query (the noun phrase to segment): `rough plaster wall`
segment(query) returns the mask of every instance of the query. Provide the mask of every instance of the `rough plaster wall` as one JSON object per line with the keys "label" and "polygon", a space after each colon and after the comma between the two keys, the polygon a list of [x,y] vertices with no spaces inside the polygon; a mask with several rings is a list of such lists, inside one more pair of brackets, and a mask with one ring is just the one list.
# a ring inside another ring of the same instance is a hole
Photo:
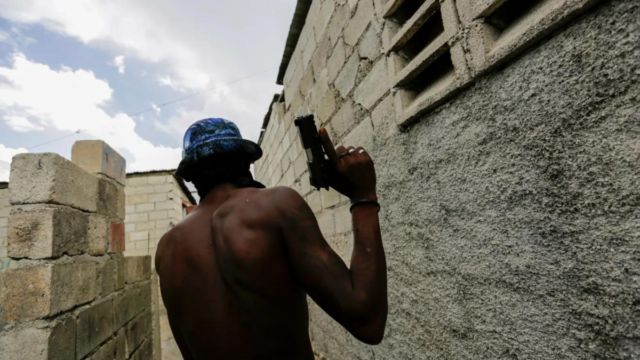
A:
{"label": "rough plaster wall", "polygon": [[[403,133],[396,132],[392,124],[374,121],[373,128],[356,138],[368,139],[378,172],[382,228],[388,258],[390,314],[384,343],[376,347],[362,346],[312,303],[311,308],[311,335],[315,349],[328,359],[588,359],[603,358],[628,359],[640,357],[640,317],[637,310],[640,299],[639,173],[640,95],[640,3],[633,0],[606,1],[506,67],[478,80],[472,87]],[[288,181],[286,167],[268,157],[272,150],[267,148],[267,159],[257,167],[260,180],[265,181],[280,170],[284,174],[278,184],[289,184],[300,191],[300,184]],[[329,241],[340,250],[350,245],[350,238],[331,237]],[[268,131],[265,138],[279,140]],[[310,194],[310,203],[319,196]]]}

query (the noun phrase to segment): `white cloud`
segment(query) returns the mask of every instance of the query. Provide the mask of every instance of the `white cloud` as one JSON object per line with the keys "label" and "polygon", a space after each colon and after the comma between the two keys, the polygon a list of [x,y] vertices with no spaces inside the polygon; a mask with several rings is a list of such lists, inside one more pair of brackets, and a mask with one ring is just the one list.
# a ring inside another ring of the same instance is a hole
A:
{"label": "white cloud", "polygon": [[160,115],[162,110],[160,109],[162,108],[158,107],[155,103],[153,103],[151,104],[152,108],[156,114],[156,115]]}
{"label": "white cloud", "polygon": [[25,117],[21,116],[11,115],[5,115],[3,118],[8,126],[13,130],[18,132],[44,131],[44,127],[40,125],[35,124]]}
{"label": "white cloud", "polygon": [[173,84],[173,82],[170,76],[166,75],[168,76],[159,77],[158,80],[159,84],[163,85],[164,86],[172,86]]}
{"label": "white cloud", "polygon": [[113,66],[117,67],[120,74],[124,74],[125,72],[126,67],[125,66],[125,56],[123,55],[118,55],[120,56],[116,56],[111,64]]}
{"label": "white cloud", "polygon": [[180,149],[154,145],[137,134],[135,130],[135,121],[126,114],[119,113],[113,116],[106,113],[103,108],[111,99],[113,91],[107,82],[96,78],[92,71],[76,70],[64,67],[57,72],[45,65],[30,61],[23,54],[16,54],[13,58],[12,67],[0,67],[0,110],[14,117],[31,118],[39,119],[42,125],[65,131],[76,131],[80,129],[93,136],[102,139],[128,157],[128,168],[133,171],[175,168],[181,157]]}
{"label": "white cloud", "polygon": [[12,157],[18,154],[28,152],[27,149],[22,148],[16,149],[8,148],[1,144],[0,145],[0,181],[8,181],[9,177],[10,165]]}

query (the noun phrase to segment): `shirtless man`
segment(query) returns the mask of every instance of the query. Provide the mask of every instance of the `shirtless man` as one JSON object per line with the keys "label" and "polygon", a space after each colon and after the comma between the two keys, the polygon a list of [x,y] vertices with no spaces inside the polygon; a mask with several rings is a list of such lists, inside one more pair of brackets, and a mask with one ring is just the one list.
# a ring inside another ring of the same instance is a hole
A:
{"label": "shirtless man", "polygon": [[322,235],[312,210],[297,192],[285,187],[266,189],[251,177],[248,166],[263,154],[255,143],[242,139],[234,123],[221,119],[207,119],[195,123],[185,134],[185,151],[177,174],[194,183],[202,199],[197,208],[160,240],[156,256],[156,268],[160,278],[161,291],[174,336],[185,360],[291,359],[314,360],[308,329],[307,295],[357,339],[368,344],[379,344],[383,337],[387,315],[387,283],[385,258],[379,225],[375,173],[372,160],[363,149],[333,147],[326,130],[321,129],[320,134],[334,168],[331,186],[351,199],[354,240],[351,268],[332,250]]}

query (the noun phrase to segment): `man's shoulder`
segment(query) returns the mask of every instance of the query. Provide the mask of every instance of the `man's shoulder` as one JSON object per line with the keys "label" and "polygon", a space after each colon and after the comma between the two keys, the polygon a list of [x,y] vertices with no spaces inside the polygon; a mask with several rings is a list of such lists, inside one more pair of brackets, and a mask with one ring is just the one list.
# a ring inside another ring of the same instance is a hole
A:
{"label": "man's shoulder", "polygon": [[283,186],[279,186],[261,190],[260,191],[259,199],[264,202],[268,204],[277,208],[282,207],[286,208],[299,203],[304,202],[303,197],[295,190],[289,187]]}

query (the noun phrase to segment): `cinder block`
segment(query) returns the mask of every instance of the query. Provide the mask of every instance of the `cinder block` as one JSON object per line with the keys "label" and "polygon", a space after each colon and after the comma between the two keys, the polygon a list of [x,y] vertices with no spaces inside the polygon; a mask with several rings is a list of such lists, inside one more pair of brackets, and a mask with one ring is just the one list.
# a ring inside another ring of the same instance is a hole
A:
{"label": "cinder block", "polygon": [[127,257],[126,260],[127,267],[126,276],[126,283],[130,284],[142,281],[145,281],[149,279],[151,275],[151,256],[142,256],[140,257]]}
{"label": "cinder block", "polygon": [[152,329],[152,320],[151,307],[149,307],[126,325],[126,335],[127,349],[129,349],[129,352],[133,352],[144,340],[151,333]]}
{"label": "cinder block", "polygon": [[124,360],[127,358],[126,343],[126,337],[125,330],[123,329],[119,331],[118,331],[115,336],[115,352],[116,350],[115,360]]}
{"label": "cinder block", "polygon": [[341,70],[339,74],[334,83],[335,87],[343,98],[346,98],[355,86],[357,76],[360,62],[359,56],[356,52],[351,56],[349,60],[346,64]]}
{"label": "cinder block", "polygon": [[91,212],[97,211],[99,189],[101,180],[60,156],[56,154],[46,153],[42,154],[21,154],[14,157],[12,163],[10,187],[11,203],[15,205],[30,204],[54,204],[65,205]]}
{"label": "cinder block", "polygon": [[364,120],[345,137],[342,142],[347,148],[348,146],[361,147],[369,151],[373,151],[374,147],[373,143],[374,131],[371,119],[368,118]]}
{"label": "cinder block", "polygon": [[324,237],[327,237],[335,235],[335,228],[334,219],[331,211],[323,211],[317,215],[317,220],[322,233]]}
{"label": "cinder block", "polygon": [[331,213],[334,217],[335,230],[337,234],[341,234],[346,233],[352,231],[352,217],[349,209],[351,204],[349,204],[338,207]]}
{"label": "cinder block", "polygon": [[329,23],[326,31],[329,35],[332,47],[335,47],[337,42],[341,38],[344,28],[349,20],[351,16],[350,10],[348,5],[343,5],[341,6],[337,6],[331,19]]}
{"label": "cinder block", "polygon": [[148,184],[153,185],[164,184],[168,181],[167,180],[166,176],[162,175],[164,176],[154,176],[148,177]]}
{"label": "cinder block", "polygon": [[10,322],[19,322],[37,319],[54,315],[95,299],[98,291],[97,286],[97,267],[96,263],[85,261],[65,264],[46,264],[30,267],[25,267],[9,269],[2,272],[1,281],[3,290],[0,294],[0,299],[4,312],[5,319]]}
{"label": "cinder block", "polygon": [[130,358],[132,360],[148,360],[152,359],[153,355],[153,343],[150,339],[146,339],[139,347],[135,352]]}
{"label": "cinder block", "polygon": [[8,255],[14,258],[27,258],[34,259],[57,258],[64,254],[77,255],[88,251],[88,218],[86,214],[70,208],[53,206],[33,205],[31,206],[17,206],[13,208],[10,217],[8,235]]}
{"label": "cinder block", "polygon": [[352,46],[356,45],[371,21],[374,19],[375,15],[373,0],[359,0],[356,12],[353,17],[348,23],[345,29],[343,35],[345,43]]}
{"label": "cinder block", "polygon": [[321,190],[320,192],[321,196],[322,208],[325,209],[332,207],[338,204],[340,200],[339,193],[333,189],[328,190],[330,191],[325,190]]}
{"label": "cinder block", "polygon": [[115,262],[116,277],[115,288],[116,291],[120,290],[124,288],[126,284],[126,276],[127,266],[125,257],[121,254],[114,254],[110,256]]}
{"label": "cinder block", "polygon": [[322,206],[320,198],[320,193],[317,191],[313,191],[307,196],[306,200],[311,209],[314,213],[316,213],[322,210]]}
{"label": "cinder block", "polygon": [[500,0],[464,0],[458,6],[463,17],[467,22],[480,18],[488,18],[488,21],[472,23],[467,40],[472,56],[472,70],[475,77],[490,71],[512,59],[526,49],[599,2],[599,0],[562,0],[531,3],[530,9],[514,8],[522,4]]}
{"label": "cinder block", "polygon": [[109,258],[102,264],[101,273],[101,289],[100,293],[103,297],[108,295],[114,292],[116,288],[117,277],[117,273],[116,266],[117,268],[116,260]]}
{"label": "cinder block", "polygon": [[84,140],[75,142],[72,148],[72,161],[87,171],[94,174],[101,174],[110,178],[123,185],[126,185],[126,160],[119,154],[103,141],[97,140]]}
{"label": "cinder block", "polygon": [[76,356],[81,359],[92,351],[111,336],[114,331],[114,314],[113,301],[110,299],[100,303],[94,304],[78,312],[76,344]]}
{"label": "cinder block", "polygon": [[[355,124],[356,120],[354,110],[354,105],[351,100],[347,100],[336,114],[332,119],[330,123],[339,139],[340,138]],[[338,139],[333,139],[334,141]]]}
{"label": "cinder block", "polygon": [[0,333],[0,359],[7,360],[63,360],[76,359],[75,354],[76,332],[76,324],[73,317],[68,317],[44,325],[22,328]]}
{"label": "cinder block", "polygon": [[386,57],[382,57],[375,65],[356,89],[353,96],[354,100],[365,108],[370,110],[385,93],[389,91],[390,86],[389,81],[389,71],[386,60]]}
{"label": "cinder block", "polygon": [[114,360],[117,354],[116,345],[116,340],[110,340],[99,348],[90,358],[89,360]]}
{"label": "cinder block", "polygon": [[95,256],[103,255],[107,253],[109,249],[110,229],[110,222],[107,216],[95,214],[88,215],[88,230],[87,234],[88,246],[88,253]]}

